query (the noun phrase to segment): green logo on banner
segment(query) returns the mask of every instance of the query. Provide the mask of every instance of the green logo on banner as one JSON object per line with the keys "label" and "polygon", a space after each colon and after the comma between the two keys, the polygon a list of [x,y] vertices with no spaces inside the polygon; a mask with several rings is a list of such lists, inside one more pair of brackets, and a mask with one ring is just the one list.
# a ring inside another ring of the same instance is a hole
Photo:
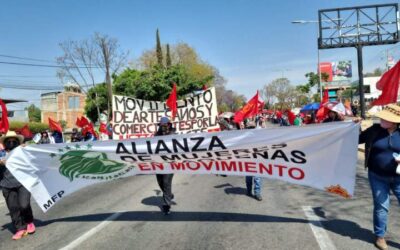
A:
{"label": "green logo on banner", "polygon": [[[60,158],[61,165],[59,169],[59,173],[67,178],[71,181],[77,178],[97,180],[109,180],[118,178],[122,176],[134,168],[133,166],[127,166],[126,164],[115,161],[108,159],[108,158],[106,153],[87,150],[92,147],[83,147],[85,146],[71,148],[67,146],[63,149],[59,149],[59,153],[63,153]],[[55,153],[50,154],[51,158],[55,157]]]}

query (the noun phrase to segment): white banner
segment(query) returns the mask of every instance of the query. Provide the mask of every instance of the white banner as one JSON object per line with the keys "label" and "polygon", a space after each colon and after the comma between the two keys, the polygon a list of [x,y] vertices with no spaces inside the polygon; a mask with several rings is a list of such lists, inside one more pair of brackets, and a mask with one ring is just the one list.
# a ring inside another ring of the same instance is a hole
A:
{"label": "white banner", "polygon": [[[164,116],[171,116],[170,111],[167,107],[165,102],[149,101],[123,96],[113,95],[112,110],[113,108],[113,139],[115,140],[144,137],[153,137],[157,130],[160,119]],[[217,121],[218,116],[216,96],[214,86],[192,97],[177,101],[177,116],[172,122],[177,134],[179,134],[214,131],[219,130],[219,125]]]}
{"label": "white banner", "polygon": [[6,166],[18,180],[30,191],[42,210],[46,211],[68,194],[92,184],[140,174],[171,173],[200,174],[218,174],[248,176],[258,176],[282,180],[292,183],[309,186],[341,195],[348,198],[353,195],[355,182],[359,125],[349,122],[333,123],[300,127],[284,127],[268,129],[259,129],[175,135],[119,141],[88,142],[69,144],[50,144],[21,147],[15,149],[7,160]]}

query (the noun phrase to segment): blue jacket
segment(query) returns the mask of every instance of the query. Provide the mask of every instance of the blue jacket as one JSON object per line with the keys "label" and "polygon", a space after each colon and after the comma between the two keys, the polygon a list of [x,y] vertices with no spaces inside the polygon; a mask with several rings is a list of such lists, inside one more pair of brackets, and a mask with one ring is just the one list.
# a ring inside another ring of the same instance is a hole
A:
{"label": "blue jacket", "polygon": [[393,152],[400,153],[400,129],[395,130],[391,135],[387,130],[382,128],[379,124],[375,124],[369,128],[364,131],[360,133],[359,140],[359,144],[365,143],[365,157],[366,165],[370,171],[382,176],[398,176],[396,173],[397,163],[393,156]]}

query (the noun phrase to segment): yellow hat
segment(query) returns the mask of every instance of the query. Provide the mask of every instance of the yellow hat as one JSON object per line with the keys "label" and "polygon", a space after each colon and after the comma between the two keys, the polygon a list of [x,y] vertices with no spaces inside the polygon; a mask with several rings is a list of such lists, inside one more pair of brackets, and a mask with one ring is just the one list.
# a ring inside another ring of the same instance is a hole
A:
{"label": "yellow hat", "polygon": [[22,144],[24,140],[24,136],[16,134],[16,132],[14,131],[8,131],[7,134],[1,136],[0,139],[0,143],[2,143],[3,144],[6,139],[11,138],[17,138],[20,142],[20,144]]}
{"label": "yellow hat", "polygon": [[400,123],[400,106],[396,104],[390,104],[386,106],[385,106],[382,111],[378,112],[375,116],[384,120],[395,123]]}

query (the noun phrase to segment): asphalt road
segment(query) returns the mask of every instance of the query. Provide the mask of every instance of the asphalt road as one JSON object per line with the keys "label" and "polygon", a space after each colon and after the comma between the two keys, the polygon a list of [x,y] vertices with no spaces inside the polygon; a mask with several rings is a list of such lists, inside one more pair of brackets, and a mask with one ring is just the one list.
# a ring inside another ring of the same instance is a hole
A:
{"label": "asphalt road", "polygon": [[[224,177],[212,175],[175,175],[173,183],[176,204],[172,208],[172,213],[166,217],[160,212],[161,194],[157,185],[155,176],[137,176],[89,187],[65,198],[45,215],[33,201],[34,215],[36,219],[37,232],[18,241],[11,241],[10,220],[2,196],[0,200],[0,249],[219,249],[363,249],[374,249],[372,229],[372,202],[366,173],[363,168],[362,154],[359,154],[357,181],[355,198],[347,200],[324,192],[305,187],[288,184],[283,182],[265,179],[262,194],[264,198],[261,202],[246,196],[244,177]],[[399,206],[396,200],[392,199],[387,238],[390,249],[400,249],[400,219]]]}

